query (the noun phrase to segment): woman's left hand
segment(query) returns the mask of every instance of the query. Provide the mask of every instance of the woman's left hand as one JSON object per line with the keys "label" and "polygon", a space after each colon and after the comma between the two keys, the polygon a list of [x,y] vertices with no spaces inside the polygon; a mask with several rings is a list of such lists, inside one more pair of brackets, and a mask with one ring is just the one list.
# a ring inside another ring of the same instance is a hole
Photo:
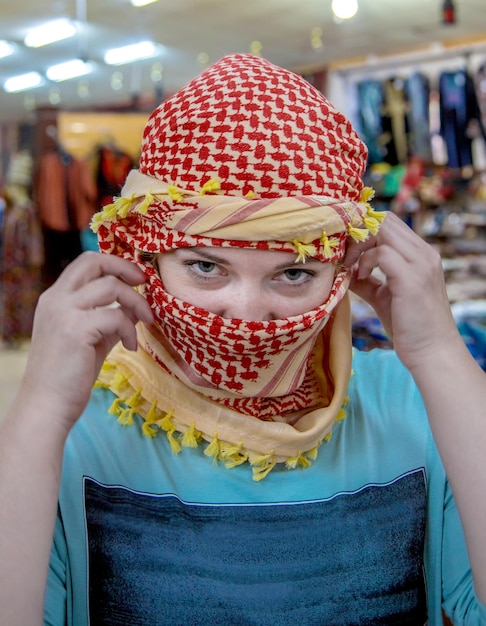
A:
{"label": "woman's left hand", "polygon": [[[440,254],[416,234],[396,215],[389,211],[376,237],[371,237],[364,243],[350,243],[343,264],[353,268],[352,290],[374,308],[393,342],[397,354],[409,369],[421,364],[435,353],[437,349],[458,335],[448,300]],[[376,267],[380,272],[372,272]]]}

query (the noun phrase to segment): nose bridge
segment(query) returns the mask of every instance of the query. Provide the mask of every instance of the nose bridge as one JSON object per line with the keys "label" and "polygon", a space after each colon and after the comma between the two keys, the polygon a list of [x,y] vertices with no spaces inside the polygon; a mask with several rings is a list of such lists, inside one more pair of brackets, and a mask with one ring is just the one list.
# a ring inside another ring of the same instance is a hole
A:
{"label": "nose bridge", "polygon": [[251,280],[240,282],[234,293],[231,301],[227,303],[226,313],[226,317],[241,319],[251,321],[268,321],[271,317],[269,299],[265,295],[260,287]]}

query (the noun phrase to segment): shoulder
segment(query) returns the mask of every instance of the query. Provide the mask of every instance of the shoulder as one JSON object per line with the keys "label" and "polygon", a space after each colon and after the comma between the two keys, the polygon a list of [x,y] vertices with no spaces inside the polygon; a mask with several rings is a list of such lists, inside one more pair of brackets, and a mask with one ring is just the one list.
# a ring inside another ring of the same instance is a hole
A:
{"label": "shoulder", "polygon": [[65,450],[65,465],[72,463],[78,463],[83,466],[108,466],[113,459],[127,453],[127,458],[134,458],[143,442],[140,429],[131,427],[127,420],[123,425],[119,420],[114,409],[117,399],[116,395],[110,390],[103,388],[93,388],[90,400],[79,420],[72,430],[68,438]]}
{"label": "shoulder", "polygon": [[368,467],[372,479],[381,482],[386,478],[390,480],[425,467],[429,479],[432,471],[441,467],[422,399],[411,375],[393,350],[376,349],[369,352],[355,352],[353,359],[353,369],[348,392],[349,401],[345,408],[347,417],[336,426],[336,446],[341,446],[348,465],[353,467],[356,474],[363,474],[363,468]]}
{"label": "shoulder", "polygon": [[377,371],[388,371],[400,375],[407,374],[408,372],[398,357],[395,351],[391,349],[382,349],[376,348],[369,351],[363,351],[353,348],[353,366],[355,370],[359,368],[360,372],[364,368],[368,369],[371,375]]}
{"label": "shoulder", "polygon": [[416,428],[428,431],[428,423],[424,405],[418,389],[413,378],[393,350],[376,349],[368,352],[355,351],[353,357],[353,374],[350,381],[349,390],[350,406],[355,415],[360,415],[369,423],[370,421],[379,422],[381,426],[412,429]]}
{"label": "shoulder", "polygon": [[402,363],[394,350],[382,349],[374,349],[368,352],[353,350],[353,375],[351,378],[351,385],[361,390],[367,389],[375,396],[386,389],[388,394],[392,392],[397,395],[411,395],[416,396],[418,393],[414,380],[409,372]]}

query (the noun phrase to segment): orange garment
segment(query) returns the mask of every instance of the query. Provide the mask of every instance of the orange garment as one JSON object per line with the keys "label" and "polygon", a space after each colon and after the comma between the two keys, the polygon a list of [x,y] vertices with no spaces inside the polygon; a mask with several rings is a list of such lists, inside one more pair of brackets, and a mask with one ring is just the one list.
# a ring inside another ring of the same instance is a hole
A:
{"label": "orange garment", "polygon": [[97,192],[95,182],[88,163],[58,152],[50,152],[43,156],[40,163],[37,176],[35,193],[40,219],[44,227],[61,232],[80,230],[88,226],[92,215],[97,208],[96,203]]}
{"label": "orange garment", "polygon": [[73,213],[76,227],[80,230],[88,228],[93,215],[99,208],[97,202],[97,189],[92,169],[87,161],[80,159],[74,159],[67,169],[67,190],[68,200],[73,209]]}

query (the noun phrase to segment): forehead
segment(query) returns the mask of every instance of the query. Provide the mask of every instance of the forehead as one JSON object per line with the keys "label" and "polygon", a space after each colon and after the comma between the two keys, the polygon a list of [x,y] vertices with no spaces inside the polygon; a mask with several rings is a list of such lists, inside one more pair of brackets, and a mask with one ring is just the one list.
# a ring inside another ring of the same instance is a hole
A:
{"label": "forehead", "polygon": [[[297,255],[292,252],[243,248],[233,248],[211,247],[200,246],[200,247],[179,248],[169,252],[176,258],[199,257],[215,263],[227,263],[231,264],[244,263],[271,265],[278,267],[283,267],[296,264]],[[323,263],[318,259],[306,257],[305,265],[323,265]]]}

